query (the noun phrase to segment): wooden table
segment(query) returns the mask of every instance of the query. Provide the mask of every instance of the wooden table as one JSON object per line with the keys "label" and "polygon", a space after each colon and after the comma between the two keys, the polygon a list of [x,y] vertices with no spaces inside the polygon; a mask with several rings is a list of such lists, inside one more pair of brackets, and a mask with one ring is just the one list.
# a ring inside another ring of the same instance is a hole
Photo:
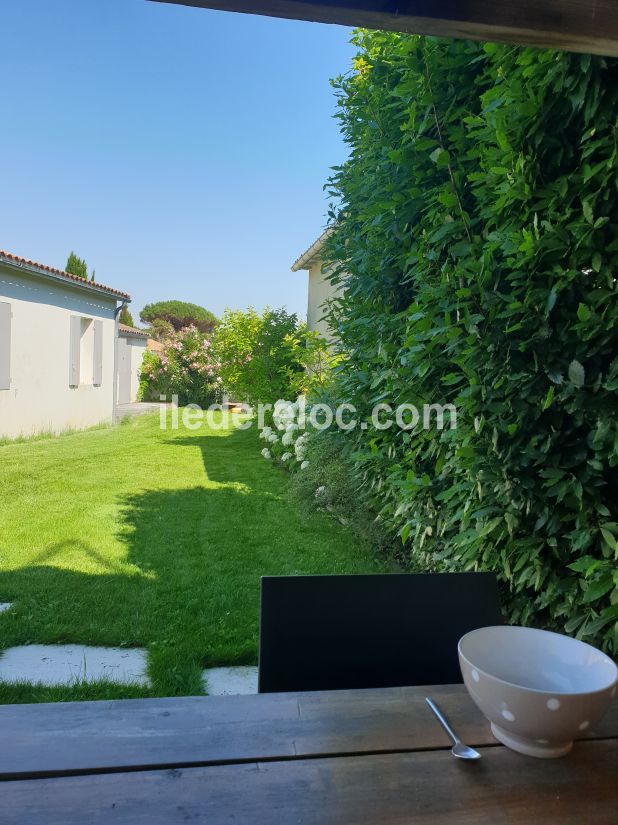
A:
{"label": "wooden table", "polygon": [[[0,824],[8,825],[174,825],[185,822],[230,825],[432,825],[447,823],[455,825],[548,825],[615,825],[618,821],[618,699],[602,722],[560,760],[540,760],[521,756],[498,744],[462,686],[450,686],[229,697],[212,697],[0,706]],[[483,751],[479,763],[464,763],[451,757],[448,739],[424,703],[424,695],[432,695],[465,741]]]}

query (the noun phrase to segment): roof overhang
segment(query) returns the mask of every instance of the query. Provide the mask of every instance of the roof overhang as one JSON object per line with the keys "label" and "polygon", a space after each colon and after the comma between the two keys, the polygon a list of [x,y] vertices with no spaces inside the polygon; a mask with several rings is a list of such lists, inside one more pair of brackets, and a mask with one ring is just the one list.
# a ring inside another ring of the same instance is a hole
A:
{"label": "roof overhang", "polygon": [[328,227],[312,245],[303,253],[298,257],[291,267],[291,271],[295,272],[308,269],[316,263],[320,259],[322,250],[327,239],[333,232],[333,227]]}
{"label": "roof overhang", "polygon": [[150,336],[148,332],[124,324],[118,323],[118,334],[121,336],[136,338],[142,339],[146,341],[148,340]]}
{"label": "roof overhang", "polygon": [[444,37],[451,37],[526,45],[613,56],[618,56],[618,3],[614,0],[487,0],[154,0],[160,2],[294,19],[340,24],[347,26],[389,30]]}
{"label": "roof overhang", "polygon": [[65,272],[4,252],[0,251],[0,265],[18,271],[27,273],[47,280],[56,282],[64,287],[87,291],[91,293],[95,293],[110,300],[126,303],[131,301],[130,295],[109,287],[71,275]]}

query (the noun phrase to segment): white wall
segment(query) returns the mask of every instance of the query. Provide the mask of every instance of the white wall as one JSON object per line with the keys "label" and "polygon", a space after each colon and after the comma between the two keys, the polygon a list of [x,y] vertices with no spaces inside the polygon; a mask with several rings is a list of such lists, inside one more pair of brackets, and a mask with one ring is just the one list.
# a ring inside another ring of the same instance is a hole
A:
{"label": "white wall", "polygon": [[[147,348],[147,338],[144,338],[120,333],[118,338],[119,356],[118,385],[117,396],[119,403],[129,403],[137,401],[139,386],[139,375],[142,365],[143,358]],[[130,372],[130,396],[128,400],[123,398],[124,390],[122,383],[125,379],[120,366],[120,361],[124,354],[127,359]]]}
{"label": "white wall", "polygon": [[323,319],[325,302],[337,296],[339,289],[332,286],[322,271],[323,261],[317,258],[308,271],[308,295],[307,328],[317,332],[328,340],[332,339],[332,335],[327,324]]}
{"label": "white wall", "polygon": [[[10,389],[0,389],[0,437],[13,437],[44,432],[58,433],[70,428],[82,428],[113,420],[115,327],[114,316],[116,301],[110,297],[15,271],[0,264],[0,301],[11,305],[10,354]],[[70,337],[71,315],[102,322],[102,381],[100,386],[93,386],[92,353],[92,335],[94,324],[82,322],[83,343],[79,386],[70,387]]]}

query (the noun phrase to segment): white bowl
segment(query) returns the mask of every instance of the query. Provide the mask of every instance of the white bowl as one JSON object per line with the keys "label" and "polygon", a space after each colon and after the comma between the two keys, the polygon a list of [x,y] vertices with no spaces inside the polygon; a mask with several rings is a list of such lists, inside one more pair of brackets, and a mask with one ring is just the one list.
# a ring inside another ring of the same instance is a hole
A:
{"label": "white bowl", "polygon": [[597,723],[604,714],[616,693],[618,670],[615,663],[604,653],[587,644],[563,635],[547,631],[515,626],[493,626],[471,631],[460,639],[458,647],[460,666],[465,684],[473,700],[490,722],[493,735],[505,745],[527,755],[546,758],[561,756],[569,752],[575,739]]}

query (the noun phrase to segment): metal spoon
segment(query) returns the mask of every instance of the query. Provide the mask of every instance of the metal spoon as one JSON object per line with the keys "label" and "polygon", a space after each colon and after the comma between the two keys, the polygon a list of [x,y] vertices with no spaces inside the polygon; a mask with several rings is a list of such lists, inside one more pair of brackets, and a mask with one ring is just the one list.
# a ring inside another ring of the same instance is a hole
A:
{"label": "metal spoon", "polygon": [[443,715],[434,702],[430,698],[426,697],[425,701],[433,712],[449,736],[452,740],[454,744],[451,750],[452,754],[456,757],[467,760],[476,760],[481,758],[481,753],[463,743],[451,728]]}

